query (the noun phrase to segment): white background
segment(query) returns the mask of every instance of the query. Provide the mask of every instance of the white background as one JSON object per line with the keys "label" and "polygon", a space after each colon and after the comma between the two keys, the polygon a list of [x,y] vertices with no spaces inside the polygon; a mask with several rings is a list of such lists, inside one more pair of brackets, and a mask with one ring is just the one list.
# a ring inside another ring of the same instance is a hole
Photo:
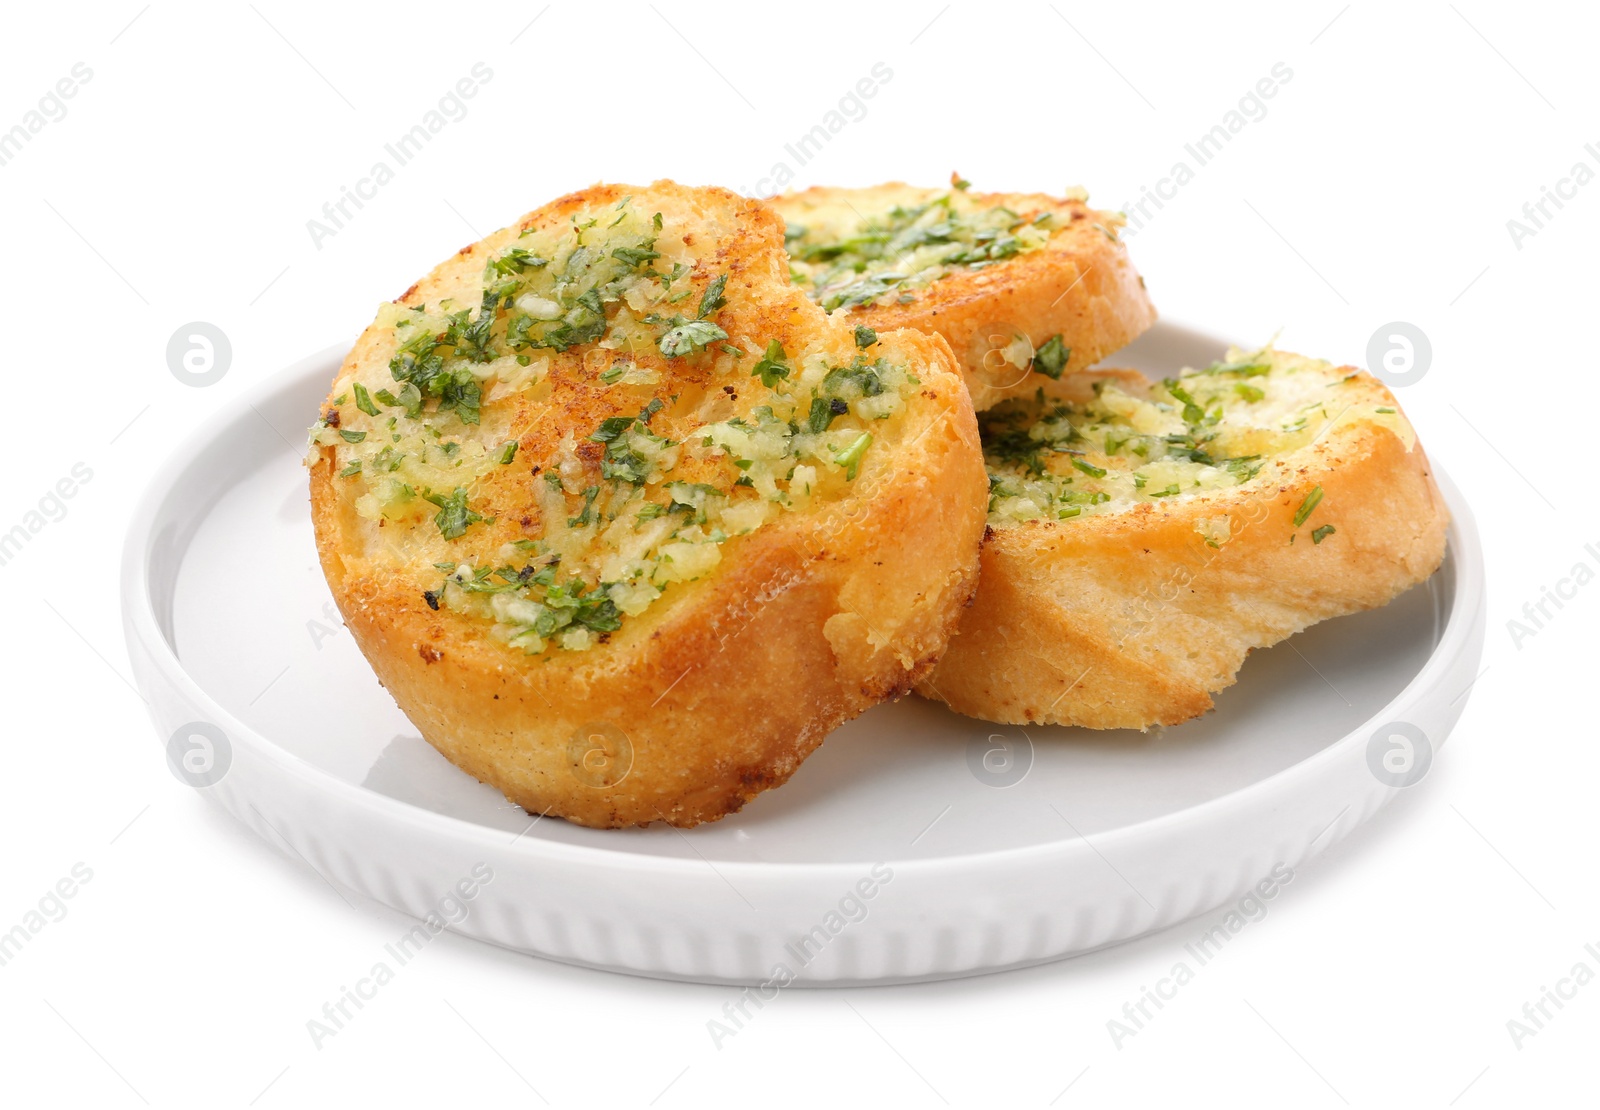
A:
{"label": "white background", "polygon": [[[10,408],[0,530],[11,528],[80,461],[94,477],[6,568],[6,764],[0,787],[0,929],[10,928],[78,861],[94,876],[0,976],[0,1101],[104,1106],[553,1105],[992,1105],[1503,1106],[1594,1100],[1600,985],[1586,986],[1538,1035],[1515,1046],[1506,1024],[1599,942],[1595,717],[1597,584],[1518,644],[1506,624],[1597,549],[1594,325],[1600,182],[1587,185],[1519,246],[1506,224],[1581,161],[1600,170],[1593,26],[1573,6],[1188,4],[1159,14],[1111,4],[808,5],[512,5],[108,4],[9,11],[0,128],[10,128],[81,61],[93,76],[0,172]],[[562,193],[600,179],[755,185],[879,61],[893,77],[792,184],[942,183],[958,168],[980,188],[1054,191],[1080,182],[1110,208],[1137,198],[1280,61],[1292,81],[1130,244],[1163,314],[1225,334],[1360,364],[1379,325],[1409,320],[1432,338],[1432,369],[1400,396],[1433,457],[1462,485],[1484,529],[1491,593],[1486,671],[1431,775],[1343,845],[1307,866],[1269,912],[1138,1036],[1115,1046],[1105,1023],[1168,969],[1209,917],[1120,948],[1044,968],[933,986],[789,993],[719,1051],[704,1026],[733,992],[569,969],[446,935],[336,1039],[314,1049],[305,1024],[402,924],[390,910],[330,888],[175,781],[126,677],[115,569],[130,503],[176,438],[291,360],[356,334],[376,308],[457,247]],[[469,109],[319,250],[305,227],[478,61],[494,72]],[[229,373],[209,389],[180,384],[165,364],[168,337],[191,320],[217,324],[234,346]]]}

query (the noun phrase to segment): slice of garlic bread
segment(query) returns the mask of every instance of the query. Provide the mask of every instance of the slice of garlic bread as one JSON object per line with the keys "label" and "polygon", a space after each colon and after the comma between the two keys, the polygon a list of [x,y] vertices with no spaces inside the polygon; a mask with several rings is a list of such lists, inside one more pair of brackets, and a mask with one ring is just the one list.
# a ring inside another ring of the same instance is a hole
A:
{"label": "slice of garlic bread", "polygon": [[713,821],[783,781],[833,728],[876,702],[903,694],[933,664],[975,586],[987,490],[975,423],[954,358],[943,340],[911,331],[884,333],[865,346],[788,281],[780,220],[763,202],[661,181],[649,187],[596,186],[555,201],[459,252],[381,311],[343,363],[311,438],[310,480],[318,546],[326,576],[356,641],[404,712],[442,754],[528,810],[598,827]]}
{"label": "slice of garlic bread", "polygon": [[1003,722],[1134,728],[1175,724],[1209,710],[1214,693],[1232,684],[1246,655],[1327,618],[1382,605],[1433,573],[1443,558],[1448,517],[1420,443],[1389,390],[1365,372],[1270,349],[1229,352],[1223,362],[1154,384],[1133,371],[1096,371],[1052,383],[1028,400],[1014,401],[979,417],[992,492],[979,591],[944,659],[917,690],[967,715]]}
{"label": "slice of garlic bread", "polygon": [[976,409],[982,411],[1007,398],[1030,394],[1043,383],[1087,368],[1128,343],[1155,323],[1156,313],[1118,235],[1124,221],[1121,214],[1092,210],[1081,195],[1062,199],[1039,194],[970,193],[960,181],[953,189],[925,189],[897,183],[859,189],[817,187],[771,200],[785,220],[793,280],[827,310],[855,326],[875,330],[908,327],[945,336],[959,359]]}

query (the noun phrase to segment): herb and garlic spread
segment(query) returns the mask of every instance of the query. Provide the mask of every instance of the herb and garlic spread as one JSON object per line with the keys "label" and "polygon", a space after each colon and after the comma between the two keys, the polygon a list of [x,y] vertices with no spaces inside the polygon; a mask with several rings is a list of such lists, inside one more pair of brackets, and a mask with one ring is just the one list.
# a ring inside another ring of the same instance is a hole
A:
{"label": "herb and garlic spread", "polygon": [[374,328],[382,354],[346,378],[311,432],[314,453],[332,447],[335,482],[350,482],[354,514],[365,523],[367,543],[397,554],[400,564],[435,568],[417,585],[427,604],[491,621],[494,637],[529,654],[590,648],[683,583],[704,576],[720,563],[725,545],[815,501],[849,497],[863,462],[920,384],[913,372],[879,355],[870,329],[786,346],[757,306],[728,304],[744,292],[717,268],[691,211],[654,213],[623,200],[581,211],[568,224],[494,236],[474,300],[384,305]]}
{"label": "herb and garlic spread", "polygon": [[[1273,458],[1310,445],[1335,426],[1358,421],[1390,427],[1408,446],[1415,441],[1409,425],[1395,407],[1370,402],[1371,392],[1352,382],[1358,375],[1347,368],[1266,348],[1253,352],[1229,351],[1222,362],[1152,384],[1113,375],[1098,379],[1080,402],[1047,398],[1043,391],[978,415],[991,488],[989,523],[997,528],[1034,520],[1063,520],[1124,510],[1134,505],[1246,484]],[[1297,528],[1311,514],[1320,498],[1319,486],[1296,515]],[[1332,528],[1313,536],[1319,545]]]}
{"label": "herb and garlic spread", "polygon": [[[850,191],[834,190],[789,218],[785,242],[791,258],[791,278],[828,312],[869,304],[913,303],[918,290],[953,272],[979,270],[1039,249],[1076,218],[1089,217],[1116,225],[1116,218],[1082,208],[1085,194],[1076,190],[1069,200],[1075,209],[1059,202],[1052,208],[1014,209],[966,192],[967,183],[958,179],[949,191],[897,189]],[[806,193],[787,199],[794,204],[806,204]],[[1115,226],[1104,231],[1114,238]]]}

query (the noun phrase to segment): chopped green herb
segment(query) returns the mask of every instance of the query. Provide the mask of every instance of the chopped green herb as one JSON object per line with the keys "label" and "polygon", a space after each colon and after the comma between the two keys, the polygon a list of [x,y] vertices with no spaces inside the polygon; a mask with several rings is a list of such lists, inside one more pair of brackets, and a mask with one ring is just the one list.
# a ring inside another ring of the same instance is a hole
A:
{"label": "chopped green herb", "polygon": [[509,465],[514,459],[518,447],[518,443],[515,439],[505,443],[501,448],[497,456],[498,462],[502,465]]}
{"label": "chopped green herb", "polygon": [[1191,395],[1174,379],[1168,379],[1164,384],[1169,394],[1183,404],[1183,420],[1188,424],[1198,424],[1204,419],[1205,414],[1202,408],[1196,403]]}
{"label": "chopped green herb", "polygon": [[613,257],[623,262],[631,268],[641,264],[661,257],[660,253],[653,250],[654,240],[648,240],[639,247],[622,247],[614,249],[611,253]]}
{"label": "chopped green herb", "polygon": [[863,349],[868,347],[877,342],[878,336],[874,329],[864,325],[857,325],[854,331],[854,338],[856,346]]}
{"label": "chopped green herb", "polygon": [[676,323],[657,340],[657,345],[662,354],[670,358],[682,357],[701,349],[712,342],[729,338],[727,334],[720,326],[706,320],[683,321],[679,318],[674,318],[681,321]]}
{"label": "chopped green herb", "polygon": [[1336,533],[1336,528],[1332,525],[1323,525],[1313,530],[1311,534],[1314,544],[1320,545],[1324,538],[1328,536]]}
{"label": "chopped green herb", "polygon": [[588,525],[593,519],[593,506],[599,491],[599,486],[590,486],[585,488],[582,494],[584,501],[583,507],[578,516],[567,519],[568,527],[580,527]]}
{"label": "chopped green herb", "polygon": [[381,389],[374,395],[376,400],[390,407],[397,407],[405,409],[407,416],[414,419],[420,415],[422,403],[421,393],[415,385],[408,381],[401,390],[398,396],[386,389]]}
{"label": "chopped green herb", "polygon": [[728,273],[720,275],[708,285],[701,299],[697,314],[698,318],[703,319],[726,305],[727,301],[723,295],[728,279]]}
{"label": "chopped green herb", "polygon": [[360,382],[353,384],[353,390],[358,409],[367,415],[375,417],[379,416],[379,412],[367,390]]}
{"label": "chopped green herb", "polygon": [[588,436],[589,440],[599,443],[609,444],[614,441],[635,422],[636,416],[618,416],[603,419],[595,431]]}
{"label": "chopped green herb", "polygon": [[508,276],[519,274],[528,269],[539,269],[548,265],[549,261],[521,247],[513,247],[503,255],[490,263],[489,268],[495,273],[502,276]]}
{"label": "chopped green herb", "polygon": [[757,362],[752,371],[752,376],[758,376],[769,390],[776,388],[778,382],[788,378],[793,369],[785,361],[787,356],[780,340],[774,338],[768,344],[761,360]]}
{"label": "chopped green herb", "polygon": [[825,431],[836,416],[849,412],[848,404],[839,398],[827,399],[814,396],[810,406],[807,423],[808,430],[815,435]]}
{"label": "chopped green herb", "polygon": [[1323,490],[1319,483],[1308,493],[1295,513],[1293,519],[1293,525],[1297,528],[1304,524],[1321,501],[1323,497]]}
{"label": "chopped green herb", "polygon": [[1234,363],[1216,363],[1206,369],[1203,373],[1216,375],[1225,374],[1240,374],[1246,377],[1265,376],[1271,372],[1271,363],[1251,361],[1250,360]]}
{"label": "chopped green herb", "polygon": [[447,497],[429,492],[424,499],[440,507],[434,518],[441,534],[446,540],[454,540],[463,535],[472,524],[483,521],[484,517],[469,508],[467,489],[458,486]]}
{"label": "chopped green herb", "polygon": [[354,444],[362,442],[367,436],[367,432],[345,429],[339,429],[339,435],[348,443]]}
{"label": "chopped green herb", "polygon": [[650,462],[638,449],[638,445],[625,434],[637,426],[636,434],[664,447],[671,442],[649,432],[648,425],[653,416],[665,407],[660,398],[654,398],[635,416],[617,416],[604,419],[588,439],[594,442],[607,444],[601,466],[602,478],[637,484],[644,482],[652,470]]}
{"label": "chopped green herb", "polygon": [[1059,380],[1070,358],[1071,351],[1064,346],[1060,333],[1050,337],[1037,350],[1030,365],[1032,370],[1055,380]]}
{"label": "chopped green herb", "polygon": [[829,312],[873,301],[888,291],[901,281],[906,280],[907,275],[896,273],[881,273],[845,286],[823,301],[823,307]]}
{"label": "chopped green herb", "polygon": [[866,363],[863,356],[857,356],[850,366],[831,369],[823,380],[822,389],[833,396],[848,395],[853,389],[863,397],[879,396],[886,389],[879,373],[882,360],[874,364]]}
{"label": "chopped green herb", "polygon": [[857,470],[862,457],[874,439],[870,433],[864,433],[842,452],[834,456],[833,460],[836,464],[846,467],[846,479],[853,481],[857,474]]}
{"label": "chopped green herb", "polygon": [[671,273],[663,274],[653,270],[649,271],[661,285],[664,293],[669,293],[673,283],[690,271],[681,263],[675,262]]}

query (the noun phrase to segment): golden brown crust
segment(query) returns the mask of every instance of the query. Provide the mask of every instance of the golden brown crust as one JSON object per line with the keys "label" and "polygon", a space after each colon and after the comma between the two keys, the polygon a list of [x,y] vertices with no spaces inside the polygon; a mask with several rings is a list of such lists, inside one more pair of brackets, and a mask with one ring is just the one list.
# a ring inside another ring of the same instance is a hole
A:
{"label": "golden brown crust", "polygon": [[[1092,209],[1082,202],[1040,194],[970,193],[965,196],[980,207],[1004,206],[1029,219],[1044,212],[1053,213],[1059,226],[1045,246],[977,270],[960,268],[915,291],[912,303],[865,304],[835,313],[852,326],[865,325],[880,331],[908,327],[944,336],[960,360],[975,410],[982,411],[1010,397],[1024,396],[1051,380],[1020,365],[1005,352],[1015,336],[1025,336],[1034,350],[1058,333],[1072,352],[1064,373],[1083,371],[1126,345],[1155,323],[1156,312],[1118,234],[1121,216]],[[865,216],[944,195],[948,190],[923,189],[896,182],[865,189],[816,187],[770,199],[784,220],[802,225],[817,210],[847,206]]]}
{"label": "golden brown crust", "polygon": [[[427,604],[416,567],[380,526],[357,516],[348,485],[334,480],[333,447],[321,448],[310,467],[313,514],[323,571],[358,644],[403,711],[445,756],[528,810],[599,827],[638,825],[661,819],[682,827],[720,818],[787,778],[832,729],[881,700],[901,695],[932,666],[975,587],[986,486],[974,417],[952,355],[940,338],[905,332],[884,335],[875,353],[915,368],[922,384],[874,442],[848,497],[799,510],[722,545],[722,561],[707,578],[673,585],[661,600],[588,651],[525,655],[487,637],[484,621]],[[841,353],[854,350],[848,324],[830,320],[785,280],[781,224],[767,206],[718,189],[691,189],[661,181],[647,188],[597,186],[556,201],[448,260],[407,292],[408,305],[465,296],[485,261],[525,227],[560,225],[578,210],[633,195],[635,205],[695,214],[696,296],[714,273],[730,273],[723,322],[731,337],[818,341]],[[582,346],[552,357],[547,388],[483,411],[483,436],[518,438],[517,465],[485,479],[496,515],[490,534],[496,541],[538,534],[530,468],[551,464],[561,435],[639,405],[598,387]],[[661,413],[659,428],[717,381],[703,360],[657,361],[680,402]],[[332,391],[388,358],[394,341],[375,323],[353,348]]]}
{"label": "golden brown crust", "polygon": [[[991,529],[984,543],[979,593],[945,656],[917,691],[968,715],[1006,723],[1049,723],[1097,728],[1139,728],[1176,724],[1211,709],[1213,694],[1232,684],[1248,651],[1271,645],[1323,619],[1380,606],[1431,575],[1443,558],[1448,514],[1421,446],[1374,422],[1336,424],[1319,442],[1276,459],[1245,485],[1068,521],[1034,521]],[[1384,385],[1362,372],[1345,398],[1398,407]],[[1226,513],[1232,536],[1218,548],[1208,546],[1195,524]],[[1318,484],[1324,493],[1312,517],[1297,527],[1293,516]],[[1081,395],[1086,378],[1052,387],[1057,396]],[[1326,524],[1337,529],[1316,544],[1310,532]]]}

